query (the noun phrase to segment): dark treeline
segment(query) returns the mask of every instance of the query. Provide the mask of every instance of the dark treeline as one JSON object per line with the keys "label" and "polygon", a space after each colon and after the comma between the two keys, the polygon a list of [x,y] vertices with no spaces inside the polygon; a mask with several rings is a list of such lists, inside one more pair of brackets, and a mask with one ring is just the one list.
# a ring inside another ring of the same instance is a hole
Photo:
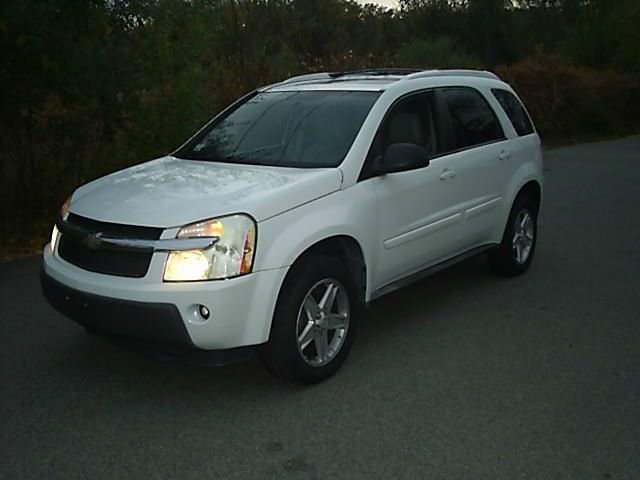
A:
{"label": "dark treeline", "polygon": [[640,62],[640,1],[631,0],[401,0],[398,11],[343,0],[3,0],[0,6],[0,184],[3,221],[0,242],[8,241],[7,229],[27,215],[38,228],[73,187],[104,173],[171,151],[228,102],[254,87],[307,71],[356,69],[385,66],[422,67],[490,67],[513,83],[528,103],[543,135],[562,137],[582,133],[611,134],[637,121]]}

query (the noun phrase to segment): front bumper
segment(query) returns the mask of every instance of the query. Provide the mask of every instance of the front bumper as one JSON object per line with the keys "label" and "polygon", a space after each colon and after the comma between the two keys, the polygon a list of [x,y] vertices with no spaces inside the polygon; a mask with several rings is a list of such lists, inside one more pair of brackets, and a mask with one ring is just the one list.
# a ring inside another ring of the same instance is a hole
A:
{"label": "front bumper", "polygon": [[161,347],[167,347],[171,349],[191,349],[195,348],[177,308],[173,304],[128,301],[91,294],[71,288],[55,280],[45,273],[43,268],[41,272],[41,285],[45,298],[56,310],[89,330],[109,335],[116,335],[147,342],[152,342]]}
{"label": "front bumper", "polygon": [[[43,255],[42,285],[47,299],[60,312],[91,330],[184,349],[225,350],[260,344],[268,340],[275,303],[287,268],[262,271],[228,280],[176,283],[167,283],[160,280],[166,254],[154,253],[149,271],[144,278],[124,278],[87,271],[71,264],[62,259],[46,246]],[[205,305],[211,313],[207,320],[197,314],[199,305]]]}

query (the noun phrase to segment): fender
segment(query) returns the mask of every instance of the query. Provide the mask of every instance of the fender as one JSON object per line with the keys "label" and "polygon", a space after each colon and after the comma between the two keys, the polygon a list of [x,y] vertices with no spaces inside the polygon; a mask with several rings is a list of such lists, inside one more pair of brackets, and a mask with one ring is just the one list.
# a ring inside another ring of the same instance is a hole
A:
{"label": "fender", "polygon": [[337,236],[347,236],[353,238],[360,246],[366,266],[366,288],[365,299],[369,299],[372,280],[376,262],[376,254],[375,243],[378,237],[378,224],[375,193],[368,182],[360,182],[352,187],[334,193],[259,223],[258,228],[258,245],[256,251],[255,270],[266,270],[289,267],[312,246],[326,239]]}
{"label": "fender", "polygon": [[503,234],[504,226],[505,226],[514,201],[524,186],[531,181],[535,181],[539,185],[541,192],[541,199],[543,191],[543,178],[540,173],[542,170],[542,156],[535,162],[528,162],[521,165],[514,174],[507,188],[501,214],[501,221],[498,226],[499,230],[494,233],[494,238],[500,243]]}

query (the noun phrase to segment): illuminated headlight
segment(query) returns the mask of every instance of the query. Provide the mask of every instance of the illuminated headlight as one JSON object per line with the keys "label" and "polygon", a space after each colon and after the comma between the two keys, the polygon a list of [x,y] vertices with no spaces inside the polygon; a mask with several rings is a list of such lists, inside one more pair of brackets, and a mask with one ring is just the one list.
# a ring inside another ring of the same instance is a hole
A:
{"label": "illuminated headlight", "polygon": [[[59,210],[58,215],[61,220],[66,221],[69,215],[69,206],[71,202],[71,194],[65,201]],[[56,247],[58,240],[60,236],[60,232],[56,225],[54,225],[51,236],[50,247],[51,251],[55,252]]]}
{"label": "illuminated headlight", "polygon": [[56,247],[58,239],[60,234],[59,230],[55,224],[52,231],[51,236],[50,246],[51,252],[55,252]]}
{"label": "illuminated headlight", "polygon": [[255,250],[256,230],[255,222],[248,215],[233,215],[187,225],[179,230],[176,238],[220,237],[212,247],[202,250],[176,251],[169,254],[164,271],[164,281],[192,281],[229,278],[250,273],[252,268]]}

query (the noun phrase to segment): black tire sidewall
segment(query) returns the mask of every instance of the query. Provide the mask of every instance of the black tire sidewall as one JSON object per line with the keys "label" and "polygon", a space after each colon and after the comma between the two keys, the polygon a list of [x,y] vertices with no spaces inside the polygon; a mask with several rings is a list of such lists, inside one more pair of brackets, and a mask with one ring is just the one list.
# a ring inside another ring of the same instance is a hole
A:
{"label": "black tire sidewall", "polygon": [[[309,384],[321,381],[331,376],[338,370],[346,358],[354,340],[357,328],[357,319],[360,309],[359,302],[356,297],[352,278],[341,261],[332,257],[318,256],[304,259],[294,265],[287,275],[280,292],[274,314],[269,340],[261,350],[261,357],[270,371],[280,377],[303,384]],[[349,299],[350,319],[346,338],[338,354],[326,365],[319,367],[313,367],[306,362],[299,351],[296,338],[298,314],[303,301],[309,290],[318,282],[331,277],[342,284],[346,290]]]}
{"label": "black tire sidewall", "polygon": [[[511,275],[518,275],[525,272],[529,267],[533,259],[537,243],[538,231],[538,208],[536,204],[532,199],[525,195],[520,195],[513,204],[510,212],[501,243],[498,248],[490,253],[490,261],[495,270]],[[516,260],[513,248],[512,241],[515,231],[515,223],[518,216],[524,210],[528,210],[532,216],[534,237],[530,253],[526,261],[522,264]]]}

